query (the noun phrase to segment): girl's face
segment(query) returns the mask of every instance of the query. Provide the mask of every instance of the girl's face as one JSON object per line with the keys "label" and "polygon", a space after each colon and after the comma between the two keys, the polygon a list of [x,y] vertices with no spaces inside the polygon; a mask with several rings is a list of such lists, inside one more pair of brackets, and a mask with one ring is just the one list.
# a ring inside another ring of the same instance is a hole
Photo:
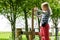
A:
{"label": "girl's face", "polygon": [[47,5],[43,5],[42,9],[43,11],[47,11],[48,9],[48,5],[46,4]]}

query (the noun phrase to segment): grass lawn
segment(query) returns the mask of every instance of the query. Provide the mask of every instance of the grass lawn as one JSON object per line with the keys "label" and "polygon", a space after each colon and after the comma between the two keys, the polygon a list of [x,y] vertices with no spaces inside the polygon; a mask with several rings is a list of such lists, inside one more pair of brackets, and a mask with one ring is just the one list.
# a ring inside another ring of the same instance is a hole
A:
{"label": "grass lawn", "polygon": [[[9,40],[11,36],[11,32],[0,32],[0,40]],[[26,35],[22,35],[22,40],[27,40]],[[38,40],[39,39],[38,36],[35,36],[35,39]]]}
{"label": "grass lawn", "polygon": [[11,35],[11,32],[0,32],[0,40],[8,40]]}
{"label": "grass lawn", "polygon": [[[11,32],[0,32],[0,40],[10,40],[11,38]],[[26,35],[22,35],[22,40],[27,40]],[[34,40],[39,40],[38,34],[37,36],[36,34]],[[55,36],[50,36],[50,38],[51,40],[55,39]]]}

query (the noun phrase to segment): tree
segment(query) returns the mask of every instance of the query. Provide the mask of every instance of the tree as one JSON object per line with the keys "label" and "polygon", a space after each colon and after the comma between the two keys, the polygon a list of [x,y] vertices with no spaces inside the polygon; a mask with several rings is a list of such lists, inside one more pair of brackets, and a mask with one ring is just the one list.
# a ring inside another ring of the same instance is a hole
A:
{"label": "tree", "polygon": [[[1,3],[0,1],[2,10],[1,12],[11,23],[12,35],[12,40],[15,40],[15,27],[17,15],[21,14],[20,13],[19,11],[21,10],[18,9],[22,9],[20,7],[20,2],[23,0],[17,0],[19,1],[15,0],[1,0]],[[17,4],[18,4],[18,5],[17,6]]]}
{"label": "tree", "polygon": [[51,1],[49,2],[52,9],[52,13],[53,13],[51,16],[51,18],[53,22],[54,26],[56,30],[55,29],[56,33],[55,31],[56,39],[57,40],[58,39],[57,34],[58,36],[58,26],[57,28],[58,24],[58,20],[60,19],[60,6],[58,5],[60,5],[58,0],[54,0],[56,1]]}

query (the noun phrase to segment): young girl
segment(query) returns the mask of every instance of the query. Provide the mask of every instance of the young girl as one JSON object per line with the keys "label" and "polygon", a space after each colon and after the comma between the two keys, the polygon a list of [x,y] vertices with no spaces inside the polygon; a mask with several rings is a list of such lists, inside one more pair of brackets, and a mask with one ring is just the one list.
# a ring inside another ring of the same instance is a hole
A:
{"label": "young girl", "polygon": [[41,23],[40,30],[39,34],[41,38],[41,40],[49,40],[49,27],[48,20],[51,12],[50,9],[49,4],[46,2],[42,3],[41,6],[42,10],[39,10],[36,6],[34,9],[35,13],[36,11],[37,17],[41,18]]}

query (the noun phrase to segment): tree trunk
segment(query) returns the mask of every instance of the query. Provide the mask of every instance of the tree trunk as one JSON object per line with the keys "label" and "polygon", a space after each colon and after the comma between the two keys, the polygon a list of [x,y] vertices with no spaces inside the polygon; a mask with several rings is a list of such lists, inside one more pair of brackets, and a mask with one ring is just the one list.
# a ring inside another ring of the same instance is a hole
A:
{"label": "tree trunk", "polygon": [[16,14],[12,13],[11,16],[11,22],[12,34],[12,39],[15,40],[15,28],[16,18]]}
{"label": "tree trunk", "polygon": [[57,28],[58,24],[57,21],[58,23],[58,18],[52,18],[52,20],[55,26],[55,39],[57,40],[58,39],[57,35],[58,37],[58,26]]}
{"label": "tree trunk", "polygon": [[[25,21],[25,29],[27,33],[28,31],[28,26],[27,15],[26,9],[24,9]],[[26,34],[27,40],[29,40],[29,38],[28,34]]]}
{"label": "tree trunk", "polygon": [[[42,20],[38,18],[38,23],[39,33],[40,31],[40,20]],[[40,37],[39,35],[39,40],[41,40]]]}
{"label": "tree trunk", "polygon": [[10,26],[12,27],[12,40],[15,40],[15,24]]}
{"label": "tree trunk", "polygon": [[56,40],[58,39],[58,28],[56,26],[55,30]]}
{"label": "tree trunk", "polygon": [[39,33],[40,31],[40,21],[38,17],[38,23]]}

